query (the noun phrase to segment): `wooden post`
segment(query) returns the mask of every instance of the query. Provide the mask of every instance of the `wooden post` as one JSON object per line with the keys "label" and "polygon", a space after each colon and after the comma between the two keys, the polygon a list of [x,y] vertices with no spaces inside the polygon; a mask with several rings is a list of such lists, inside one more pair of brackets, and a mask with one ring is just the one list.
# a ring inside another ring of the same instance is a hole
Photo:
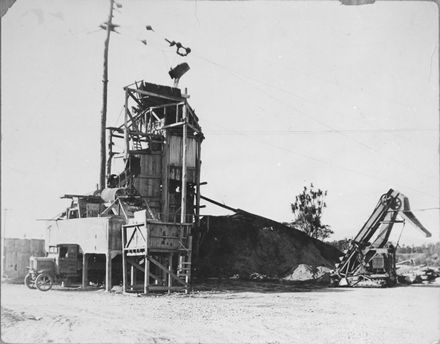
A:
{"label": "wooden post", "polygon": [[196,215],[196,223],[197,229],[200,225],[200,183],[201,163],[201,142],[197,140],[196,145]]}
{"label": "wooden post", "polygon": [[[168,270],[171,271],[172,271],[173,263],[173,254],[174,253],[170,252],[169,257],[169,261]],[[172,278],[171,274],[168,274],[168,294],[172,293],[171,292],[172,284]]]}
{"label": "wooden post", "polygon": [[165,141],[163,145],[162,160],[162,207],[161,211],[162,218],[161,216],[162,221],[170,221],[169,214],[169,169],[170,151],[169,153],[170,145],[168,141],[169,137],[167,131],[165,131],[164,136]]}
{"label": "wooden post", "polygon": [[[186,99],[183,108],[183,120],[184,124],[183,125],[182,148],[182,170],[181,177],[182,181],[181,194],[181,223],[186,223],[186,204],[187,196],[186,198],[187,188],[187,173],[186,162],[187,140],[187,104]],[[185,90],[185,97],[187,96]]]}
{"label": "wooden post", "polygon": [[105,291],[110,291],[112,287],[112,259],[110,251],[108,251],[106,255],[106,272],[105,287]]}
{"label": "wooden post", "polygon": [[194,251],[197,258],[199,254],[199,247],[201,234],[200,231],[200,202],[201,196],[200,198],[201,192],[200,184],[201,166],[201,137],[200,140],[197,140],[196,147],[196,202],[195,221],[196,227]]}
{"label": "wooden post", "polygon": [[184,270],[184,266],[183,261],[184,263],[184,258],[182,254],[179,254],[178,259],[178,272],[183,272]]}
{"label": "wooden post", "polygon": [[186,275],[185,279],[186,287],[185,292],[188,293],[189,291],[189,286],[191,282],[191,278],[192,262],[192,237],[191,234],[188,238],[188,250],[187,252],[188,258],[187,262],[189,263],[187,267]]}
{"label": "wooden post", "polygon": [[133,265],[131,265],[130,269],[131,283],[130,283],[132,288],[134,289],[136,285],[136,271],[137,271]]}
{"label": "wooden post", "polygon": [[126,291],[127,271],[126,273],[127,267],[126,257],[125,244],[125,228],[126,227],[122,226],[121,234],[122,238],[121,237],[122,251],[122,259],[123,279],[123,285],[122,289],[124,294]]}
{"label": "wooden post", "polygon": [[107,177],[110,176],[111,172],[112,159],[113,155],[113,133],[112,129],[109,130],[108,147],[108,152],[107,165],[107,169],[106,171]]}
{"label": "wooden post", "polygon": [[86,253],[83,254],[82,269],[82,288],[86,288],[88,284],[88,257]]}
{"label": "wooden post", "polygon": [[[160,255],[162,256],[158,257],[159,262],[164,266],[165,266],[166,262],[166,257],[164,255]],[[165,270],[162,270],[162,282],[163,280],[165,284],[167,280],[167,276],[168,276]]]}
{"label": "wooden post", "polygon": [[149,273],[150,269],[148,256],[149,250],[148,251],[149,235],[149,230],[148,225],[149,224],[145,223],[145,252],[144,259],[145,263],[144,278],[144,294],[148,294],[149,284]]}
{"label": "wooden post", "polygon": [[128,100],[129,96],[128,89],[125,89],[125,106],[124,125],[124,131],[125,151],[125,158],[128,159],[129,155],[129,136],[128,117]]}
{"label": "wooden post", "polygon": [[106,37],[104,45],[104,52],[103,75],[103,98],[101,116],[101,128],[100,151],[101,155],[100,164],[100,181],[99,185],[101,190],[105,188],[106,164],[106,129],[107,107],[107,97],[108,75],[108,52],[109,48],[110,34],[113,28],[112,22],[113,14],[113,10],[114,0],[110,0],[110,11],[108,19],[106,25]]}

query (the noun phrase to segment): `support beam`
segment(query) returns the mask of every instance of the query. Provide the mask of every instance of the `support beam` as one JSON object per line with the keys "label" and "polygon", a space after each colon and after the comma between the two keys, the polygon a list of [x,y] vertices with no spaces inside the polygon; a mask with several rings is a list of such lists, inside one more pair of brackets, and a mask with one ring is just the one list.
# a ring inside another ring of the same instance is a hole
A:
{"label": "support beam", "polygon": [[128,91],[126,88],[125,97],[125,105],[124,124],[124,129],[125,153],[125,158],[128,159],[129,153],[129,136],[128,117],[128,100],[129,96]]}
{"label": "support beam", "polygon": [[[149,287],[150,291],[168,291],[168,287],[166,286],[151,286]],[[184,286],[173,286],[172,288],[171,286],[171,291],[180,291],[188,289]]]}
{"label": "support beam", "polygon": [[139,230],[140,232],[139,225],[133,225],[135,226],[126,227],[126,229],[129,228],[133,229],[132,233],[131,231],[131,235],[130,238],[126,241],[126,245],[129,246],[130,246],[131,242],[133,239],[136,232],[137,231]]}
{"label": "support beam", "polygon": [[144,294],[147,294],[149,290],[149,277],[150,269],[148,257],[149,252],[148,248],[149,236],[149,229],[147,226],[147,224],[145,224],[145,252],[144,259],[145,263],[144,280]]}
{"label": "support beam", "polygon": [[184,126],[185,124],[185,122],[183,121],[179,122],[178,122],[163,126],[161,129],[167,129],[176,127],[180,126]]}
{"label": "support beam", "polygon": [[178,266],[177,271],[180,275],[181,272],[183,272],[183,264],[184,258],[182,254],[180,253],[179,252],[178,259]]}
{"label": "support beam", "polygon": [[[154,106],[149,107],[149,109],[153,110],[158,109],[165,109],[172,106],[176,106],[176,103],[168,103],[166,104]],[[183,102],[182,102],[177,105],[183,105]]]}
{"label": "support beam", "polygon": [[[168,276],[166,271],[165,270],[161,270],[162,274],[162,278],[165,283],[166,284]],[[159,256],[158,258],[161,264],[163,264],[165,267],[166,261],[165,262],[166,258],[164,255],[163,255]]]}
{"label": "support beam", "polygon": [[124,293],[126,292],[127,278],[127,269],[126,254],[125,250],[126,240],[126,230],[125,226],[122,226],[121,233],[122,254],[122,259],[123,279],[123,284],[122,288]]}
{"label": "support beam", "polygon": [[86,288],[88,285],[88,256],[85,252],[83,255],[82,268],[82,288]]}
{"label": "support beam", "polygon": [[125,87],[125,88],[123,89],[132,91],[132,92],[144,95],[156,97],[173,101],[180,102],[184,101],[184,99],[176,97],[169,96],[152,92],[138,89],[134,89]]}
{"label": "support beam", "polygon": [[240,209],[236,209],[223,204],[213,200],[204,196],[200,195],[200,198],[204,200],[209,202],[218,206],[226,209],[237,213],[239,210]]}
{"label": "support beam", "polygon": [[157,114],[156,116],[156,113],[152,110],[150,109],[151,114],[154,116],[157,121],[160,121],[161,120]]}
{"label": "support beam", "polygon": [[105,291],[110,291],[112,287],[112,259],[111,254],[109,251],[106,255],[106,268],[105,287]]}
{"label": "support beam", "polygon": [[132,265],[131,264],[130,271],[130,276],[131,280],[130,282],[132,289],[136,284],[136,275],[137,269]]}
{"label": "support beam", "polygon": [[[142,118],[147,111],[148,110],[144,110],[142,111],[134,116],[135,117],[131,117],[135,120],[133,121],[136,121]],[[118,127],[117,128],[119,133],[122,133],[124,129],[125,125],[125,123]],[[132,124],[130,120],[128,121],[129,127]],[[127,101],[127,106],[128,104],[128,99]]]}
{"label": "support beam", "polygon": [[[168,270],[171,271],[172,271],[173,265],[173,254],[174,253],[170,252],[169,257],[169,261]],[[170,295],[171,291],[172,285],[172,280],[171,275],[168,275],[168,292]]]}
{"label": "support beam", "polygon": [[[129,264],[133,266],[131,267],[134,267],[138,270],[144,273],[146,269],[139,264],[130,259],[127,259],[128,263]],[[158,282],[162,283],[162,279],[149,271],[149,276],[155,280],[160,281]]]}
{"label": "support beam", "polygon": [[133,99],[142,109],[143,105],[134,95],[128,88],[127,90],[132,99]]}
{"label": "support beam", "polygon": [[[140,134],[143,134],[137,130],[129,130],[129,127],[128,122],[130,122],[130,126],[134,126],[136,122],[128,108],[127,106],[126,111],[126,115],[127,115],[129,119],[126,124],[126,126],[128,129],[128,134],[132,134],[140,141],[141,139]],[[139,114],[138,116],[140,117]]]}
{"label": "support beam", "polygon": [[[191,281],[191,277],[192,263],[191,265],[192,259],[192,238],[191,234],[188,238],[188,243],[189,249],[187,252],[188,261],[187,262],[189,263],[187,267],[185,282],[188,287],[189,288]],[[187,289],[184,291],[187,293],[190,291]]]}
{"label": "support beam", "polygon": [[148,257],[148,261],[149,260],[154,264],[159,267],[159,268],[167,273],[177,281],[181,284],[184,285],[185,285],[185,282],[184,282],[175,274],[164,266],[159,262],[153,258],[152,257]]}
{"label": "support beam", "polygon": [[182,173],[181,180],[182,178],[181,193],[181,216],[180,223],[186,223],[186,206],[187,194],[186,196],[187,190],[187,169],[186,167],[187,163],[187,159],[186,155],[187,151],[187,109],[188,105],[187,105],[186,101],[183,107],[183,120],[184,124],[183,126],[182,149]]}
{"label": "support beam", "polygon": [[162,200],[162,210],[161,208],[162,215],[161,219],[164,221],[170,221],[169,214],[169,162],[170,158],[169,149],[170,146],[166,130],[164,136],[165,141],[163,145],[162,158],[162,196],[161,194]]}
{"label": "support beam", "polygon": [[195,213],[196,226],[199,227],[200,225],[200,185],[201,164],[201,143],[198,139],[196,142],[196,215]]}

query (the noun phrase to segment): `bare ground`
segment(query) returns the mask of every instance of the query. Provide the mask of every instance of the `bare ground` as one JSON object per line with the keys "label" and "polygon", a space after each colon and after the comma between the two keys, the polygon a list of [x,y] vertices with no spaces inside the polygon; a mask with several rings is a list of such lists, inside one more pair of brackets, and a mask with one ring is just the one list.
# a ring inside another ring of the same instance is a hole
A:
{"label": "bare ground", "polygon": [[201,284],[194,293],[139,297],[105,292],[101,290],[73,290],[57,288],[45,293],[18,285],[3,284],[1,292],[1,337],[3,342],[28,343],[336,343],[409,343],[436,343],[440,336],[440,288],[421,286],[400,287],[385,289],[314,288],[305,286],[282,286],[260,283],[230,283],[207,288]]}

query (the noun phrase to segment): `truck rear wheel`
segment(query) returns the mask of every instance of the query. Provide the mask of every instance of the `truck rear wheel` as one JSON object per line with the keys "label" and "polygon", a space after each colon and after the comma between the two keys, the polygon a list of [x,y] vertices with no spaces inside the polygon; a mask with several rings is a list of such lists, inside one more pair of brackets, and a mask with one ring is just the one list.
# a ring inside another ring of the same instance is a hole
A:
{"label": "truck rear wheel", "polygon": [[34,289],[36,288],[35,284],[35,280],[33,278],[31,273],[27,273],[24,279],[24,284],[30,289]]}
{"label": "truck rear wheel", "polygon": [[52,288],[53,284],[53,279],[50,275],[46,273],[41,273],[43,274],[38,275],[35,281],[35,284],[37,288],[41,291],[48,291]]}

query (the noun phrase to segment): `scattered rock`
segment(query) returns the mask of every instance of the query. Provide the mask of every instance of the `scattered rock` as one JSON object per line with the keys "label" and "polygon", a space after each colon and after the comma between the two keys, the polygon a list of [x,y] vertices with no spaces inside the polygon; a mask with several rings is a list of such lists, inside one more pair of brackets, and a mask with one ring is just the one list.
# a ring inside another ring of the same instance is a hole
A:
{"label": "scattered rock", "polygon": [[413,284],[422,283],[426,284],[429,283],[434,283],[435,279],[439,277],[440,275],[436,267],[416,266],[400,266],[397,270],[398,279],[399,283]]}
{"label": "scattered rock", "polygon": [[269,276],[267,276],[263,274],[256,273],[252,273],[249,275],[249,279],[251,280],[258,281],[262,281],[270,279],[267,277]]}
{"label": "scattered rock", "polygon": [[316,277],[316,268],[315,270],[312,266],[305,264],[301,264],[296,267],[292,273],[288,275],[283,278],[284,280],[293,281],[299,281],[314,280]]}
{"label": "scattered rock", "polygon": [[329,268],[324,266],[318,266],[316,269],[316,278],[320,278],[324,276],[330,275],[332,271],[333,270]]}
{"label": "scattered rock", "polygon": [[331,269],[327,267],[323,266],[314,267],[306,264],[299,264],[293,271],[293,272],[283,277],[283,280],[290,281],[313,281],[322,284],[331,284]]}
{"label": "scattered rock", "polygon": [[118,294],[122,294],[123,290],[122,291],[122,286],[117,285],[119,286],[114,286],[111,288],[111,292],[117,293]]}
{"label": "scattered rock", "polygon": [[346,278],[342,278],[339,282],[338,286],[339,285],[341,287],[349,286],[349,284]]}

